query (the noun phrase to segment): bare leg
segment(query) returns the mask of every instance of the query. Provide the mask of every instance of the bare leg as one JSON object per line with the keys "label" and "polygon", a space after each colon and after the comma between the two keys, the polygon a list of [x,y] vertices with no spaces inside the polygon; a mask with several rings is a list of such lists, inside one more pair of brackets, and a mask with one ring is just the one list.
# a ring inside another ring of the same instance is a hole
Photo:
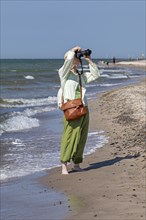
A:
{"label": "bare leg", "polygon": [[67,170],[67,163],[62,163],[62,174],[69,174]]}

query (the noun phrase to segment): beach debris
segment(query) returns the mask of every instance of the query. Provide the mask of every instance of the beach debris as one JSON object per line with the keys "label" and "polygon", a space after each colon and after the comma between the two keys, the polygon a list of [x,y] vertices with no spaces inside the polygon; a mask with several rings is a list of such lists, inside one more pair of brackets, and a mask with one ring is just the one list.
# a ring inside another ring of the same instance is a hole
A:
{"label": "beach debris", "polygon": [[123,194],[117,194],[117,196],[123,196]]}
{"label": "beach debris", "polygon": [[133,197],[137,197],[137,195],[136,194],[132,194]]}

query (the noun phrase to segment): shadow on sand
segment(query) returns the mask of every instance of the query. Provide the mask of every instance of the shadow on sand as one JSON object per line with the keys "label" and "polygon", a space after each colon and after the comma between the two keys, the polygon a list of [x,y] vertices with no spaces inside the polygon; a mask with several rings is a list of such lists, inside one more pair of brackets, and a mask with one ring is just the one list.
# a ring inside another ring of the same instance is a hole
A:
{"label": "shadow on sand", "polygon": [[93,163],[89,165],[89,167],[84,168],[83,171],[88,171],[94,169],[102,168],[103,167],[110,166],[121,161],[122,160],[136,158],[140,156],[140,154],[135,154],[137,155],[128,155],[124,157],[118,157],[108,160],[96,163]]}
{"label": "shadow on sand", "polygon": [[88,166],[89,167],[84,168],[80,171],[71,170],[69,173],[80,172],[88,171],[94,169],[102,168],[103,167],[110,166],[114,165],[114,164],[126,159],[130,159],[139,157],[140,155],[140,153],[138,153],[134,155],[127,155],[124,157],[116,157],[112,159],[103,161],[102,162],[92,163]]}

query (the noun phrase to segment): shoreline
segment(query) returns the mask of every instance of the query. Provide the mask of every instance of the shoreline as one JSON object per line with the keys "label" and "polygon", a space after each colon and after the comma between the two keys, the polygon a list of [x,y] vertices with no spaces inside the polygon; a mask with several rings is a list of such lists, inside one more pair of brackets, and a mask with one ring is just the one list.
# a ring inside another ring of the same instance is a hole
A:
{"label": "shoreline", "polygon": [[[40,213],[36,219],[40,220],[40,216],[47,220],[54,219],[47,216],[53,216],[53,211],[57,217],[64,216],[67,212],[66,219],[106,219],[113,218],[112,219],[136,220],[143,219],[145,206],[142,193],[144,192],[144,185],[142,181],[139,183],[139,179],[143,180],[145,165],[144,166],[145,153],[142,148],[143,144],[139,147],[134,146],[135,140],[132,148],[133,140],[129,140],[126,138],[132,139],[130,135],[135,134],[140,127],[133,124],[138,120],[133,117],[132,122],[128,127],[132,132],[127,135],[126,127],[127,129],[126,121],[130,120],[127,115],[121,113],[121,117],[115,114],[118,110],[119,112],[118,105],[116,110],[113,109],[114,105],[119,103],[120,99],[112,101],[117,95],[117,91],[125,91],[125,89],[132,88],[141,84],[135,82],[130,85],[117,88],[96,95],[96,103],[92,100],[89,101],[90,115],[90,131],[105,130],[104,134],[109,138],[109,142],[92,154],[85,156],[82,166],[84,170],[82,173],[70,173],[69,177],[60,176],[61,171],[60,167],[53,168],[50,170],[40,172],[37,174],[27,176],[3,183],[10,186],[14,184],[15,191],[7,192],[6,196],[10,199],[12,194],[14,199],[10,207],[7,209],[9,213],[12,210],[9,210],[18,198],[17,185],[19,181],[21,187],[20,192],[23,188],[23,196],[19,196],[20,207],[25,201],[26,205],[23,208],[26,212],[25,218],[28,213],[25,209],[30,202],[24,198],[30,193],[28,198],[34,203],[37,196],[40,202],[40,205],[30,205],[30,209],[39,207]],[[120,207],[126,200],[125,209],[132,206],[134,207],[124,216],[122,215],[123,209],[123,205],[120,214],[118,212],[117,201]],[[50,204],[47,199],[50,197],[50,192],[52,192],[55,200]],[[42,210],[49,209],[49,214],[40,211]],[[15,212],[21,213],[19,209],[16,205]],[[126,143],[129,142],[131,146],[127,150]],[[137,138],[142,139],[141,135],[137,133]],[[117,124],[112,122],[113,119],[119,122]],[[127,192],[131,198],[125,197]],[[32,215],[26,219],[34,219]],[[111,204],[111,207],[107,204],[110,200]],[[115,210],[118,214],[116,217],[114,214]],[[125,188],[124,181],[126,182],[127,188]],[[135,216],[130,213],[136,212]],[[120,132],[116,130],[121,128]],[[120,142],[123,146],[121,149]],[[144,91],[140,91],[141,95]],[[113,198],[112,194],[117,198]],[[57,195],[61,195],[60,199]],[[41,204],[42,200],[45,204]],[[118,174],[121,173],[121,178]],[[137,179],[134,178],[137,174]],[[123,108],[124,104],[120,106]],[[136,167],[136,174],[134,173]],[[107,102],[109,98],[111,100]],[[142,161],[140,166],[140,161]],[[36,186],[37,183],[38,189]]]}
{"label": "shoreline", "polygon": [[98,64],[100,65],[101,63],[101,66],[112,67],[127,67],[131,69],[134,69],[146,71],[146,59],[141,59],[143,60],[133,60],[129,61],[131,60],[127,61],[129,60],[123,61],[116,61],[115,63],[111,62],[110,62],[107,64],[104,63],[100,61],[99,62]]}
{"label": "shoreline", "polygon": [[45,177],[41,178],[40,182],[46,186],[53,189],[58,190],[66,195],[68,199],[68,208],[69,214],[65,219],[123,219],[127,220],[131,219],[135,220],[144,219],[146,206],[145,205],[144,190],[145,184],[144,180],[145,172],[144,174],[145,166],[144,159],[146,158],[145,141],[144,136],[145,118],[144,114],[145,82],[130,85],[97,95],[96,102],[92,99],[89,103],[90,115],[90,126],[89,130],[104,130],[109,139],[108,143],[101,148],[97,149],[95,153],[85,156],[83,164],[82,163],[83,172],[70,172],[70,174],[66,176],[61,175],[61,168],[55,168],[49,171]]}

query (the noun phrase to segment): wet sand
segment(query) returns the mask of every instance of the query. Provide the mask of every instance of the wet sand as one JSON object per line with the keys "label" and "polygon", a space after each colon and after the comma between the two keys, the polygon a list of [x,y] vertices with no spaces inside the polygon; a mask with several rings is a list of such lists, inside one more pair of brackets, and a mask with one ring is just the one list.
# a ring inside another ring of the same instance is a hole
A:
{"label": "wet sand", "polygon": [[35,173],[35,174],[16,179],[1,184],[1,188],[0,194],[1,198],[0,219],[3,220],[46,220],[63,219],[66,214],[68,213],[67,202],[66,196],[62,193],[60,192],[54,191],[43,185],[38,183],[38,178],[40,178],[46,174],[42,172],[40,173]]}
{"label": "wet sand", "polygon": [[82,164],[83,172],[72,172],[72,163],[69,167],[70,175],[61,175],[61,168],[56,168],[49,171],[45,177],[41,178],[40,182],[51,189],[59,191],[66,195],[68,199],[68,214],[65,218],[69,220],[80,219],[86,219],[90,220],[94,219],[105,220],[144,220],[146,212],[145,189],[146,184],[145,179],[145,170],[146,166],[145,162],[146,156],[145,140],[146,128],[146,116],[145,118],[146,103],[145,99],[146,95],[146,81],[140,83],[131,85],[98,95],[96,99],[89,102],[90,118],[90,130],[104,130],[106,135],[109,139],[108,143],[91,155],[85,156],[84,161]]}

